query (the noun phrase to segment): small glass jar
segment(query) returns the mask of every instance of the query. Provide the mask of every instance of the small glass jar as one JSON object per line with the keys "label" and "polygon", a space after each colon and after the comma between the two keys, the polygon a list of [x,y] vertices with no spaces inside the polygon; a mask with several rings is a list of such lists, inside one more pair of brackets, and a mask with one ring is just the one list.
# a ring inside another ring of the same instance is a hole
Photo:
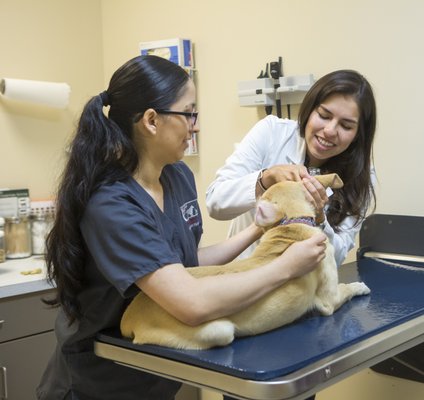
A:
{"label": "small glass jar", "polygon": [[3,262],[5,262],[6,256],[5,247],[4,228],[4,222],[5,222],[3,217],[0,217],[0,263]]}
{"label": "small glass jar", "polygon": [[6,258],[11,259],[30,257],[32,254],[30,219],[26,216],[21,216],[19,217],[9,217],[5,218],[4,234],[5,242]]}
{"label": "small glass jar", "polygon": [[31,226],[32,248],[32,254],[38,255],[45,254],[45,242],[47,235],[51,229],[53,221],[53,214],[49,212],[40,212],[31,216]]}

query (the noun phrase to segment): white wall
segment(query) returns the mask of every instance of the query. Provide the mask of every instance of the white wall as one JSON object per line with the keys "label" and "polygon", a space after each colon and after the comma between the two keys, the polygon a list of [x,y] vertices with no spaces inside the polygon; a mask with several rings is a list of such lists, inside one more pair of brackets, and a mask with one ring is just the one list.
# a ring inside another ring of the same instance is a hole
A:
{"label": "white wall", "polygon": [[9,100],[0,95],[0,188],[29,188],[31,197],[35,199],[50,198],[53,194],[57,177],[62,168],[66,145],[73,132],[75,123],[84,102],[103,87],[103,74],[101,0],[42,0],[38,1],[26,0],[0,0],[0,78],[10,78],[62,82],[67,82],[71,87],[70,104],[68,109],[61,110]]}

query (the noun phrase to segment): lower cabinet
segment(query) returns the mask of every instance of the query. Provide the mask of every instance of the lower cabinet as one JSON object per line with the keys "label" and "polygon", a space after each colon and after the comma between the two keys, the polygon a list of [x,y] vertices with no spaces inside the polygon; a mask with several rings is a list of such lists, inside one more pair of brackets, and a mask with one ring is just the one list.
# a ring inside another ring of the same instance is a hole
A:
{"label": "lower cabinet", "polygon": [[53,330],[57,310],[46,307],[41,299],[52,294],[54,290],[49,290],[12,296],[0,299],[0,400],[36,400],[35,390],[55,347],[56,341]]}
{"label": "lower cabinet", "polygon": [[35,391],[46,366],[54,350],[55,344],[55,337],[54,332],[50,332],[40,333],[35,335],[10,341],[5,343],[0,344],[0,362],[4,376],[2,377],[3,385],[3,391],[1,399],[14,400],[32,400],[36,398]]}

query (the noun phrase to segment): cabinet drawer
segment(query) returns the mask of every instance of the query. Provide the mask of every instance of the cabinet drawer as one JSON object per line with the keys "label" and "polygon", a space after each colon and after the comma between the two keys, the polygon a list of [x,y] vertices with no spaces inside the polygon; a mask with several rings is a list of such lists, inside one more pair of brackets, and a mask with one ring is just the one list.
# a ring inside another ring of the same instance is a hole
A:
{"label": "cabinet drawer", "polygon": [[10,297],[0,301],[0,343],[10,340],[27,336],[46,331],[53,330],[57,309],[52,309],[45,305],[41,299],[45,297],[51,297],[54,293],[54,289],[45,291]]}

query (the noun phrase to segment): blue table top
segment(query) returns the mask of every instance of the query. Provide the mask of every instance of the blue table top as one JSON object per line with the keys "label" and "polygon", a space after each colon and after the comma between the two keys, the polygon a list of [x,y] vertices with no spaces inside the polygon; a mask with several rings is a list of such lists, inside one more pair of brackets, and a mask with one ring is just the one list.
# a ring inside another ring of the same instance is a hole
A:
{"label": "blue table top", "polygon": [[393,266],[371,259],[362,259],[356,263],[345,264],[339,269],[341,282],[364,281],[371,289],[371,295],[355,298],[341,307],[334,315],[326,317],[315,314],[310,314],[287,326],[257,336],[236,339],[232,344],[225,347],[206,350],[178,350],[152,345],[135,345],[130,341],[121,337],[118,332],[106,332],[99,335],[98,340],[104,342],[220,372],[245,379],[258,380],[267,380],[286,375],[363,340],[424,314],[424,267],[410,270]]}

